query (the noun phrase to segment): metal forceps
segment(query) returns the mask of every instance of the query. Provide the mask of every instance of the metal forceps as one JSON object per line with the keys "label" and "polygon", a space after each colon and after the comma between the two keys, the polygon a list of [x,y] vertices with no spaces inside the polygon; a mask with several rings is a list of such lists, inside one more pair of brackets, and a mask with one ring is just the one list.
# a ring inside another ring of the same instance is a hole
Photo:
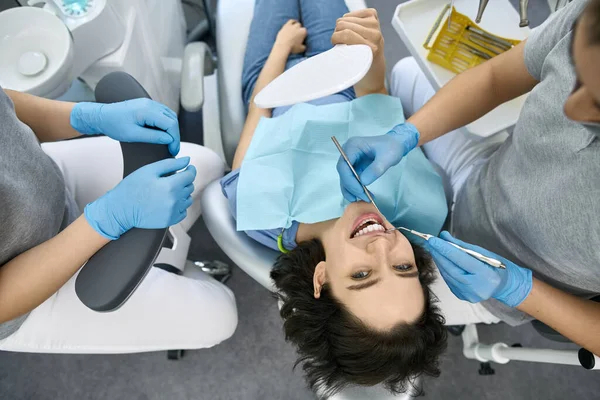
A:
{"label": "metal forceps", "polygon": [[384,215],[377,206],[371,194],[367,188],[362,182],[356,171],[348,158],[339,142],[335,136],[332,136],[331,138],[341,155],[349,167],[355,177],[359,183],[362,187],[367,197],[371,202],[374,206],[379,214]]}

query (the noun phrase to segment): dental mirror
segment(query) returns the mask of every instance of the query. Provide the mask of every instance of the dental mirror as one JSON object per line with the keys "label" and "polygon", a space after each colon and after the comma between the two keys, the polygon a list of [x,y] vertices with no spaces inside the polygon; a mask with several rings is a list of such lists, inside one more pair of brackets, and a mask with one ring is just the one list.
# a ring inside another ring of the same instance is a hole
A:
{"label": "dental mirror", "polygon": [[350,87],[357,83],[366,75],[370,68],[373,60],[372,49],[366,45],[337,45],[325,52],[309,58],[284,72],[257,94],[254,101],[259,108],[273,108],[306,102],[337,93]]}

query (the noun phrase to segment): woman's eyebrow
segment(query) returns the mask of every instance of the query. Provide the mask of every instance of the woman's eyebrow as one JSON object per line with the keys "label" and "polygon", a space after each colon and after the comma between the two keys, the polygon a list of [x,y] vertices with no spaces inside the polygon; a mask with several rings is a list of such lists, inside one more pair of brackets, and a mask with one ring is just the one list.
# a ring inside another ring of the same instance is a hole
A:
{"label": "woman's eyebrow", "polygon": [[361,290],[372,286],[380,282],[382,278],[377,278],[368,281],[353,285],[347,287],[348,290]]}
{"label": "woman's eyebrow", "polygon": [[[377,278],[368,281],[353,285],[347,287],[348,290],[362,290],[370,287],[380,282],[382,278]],[[395,275],[401,278],[411,278],[418,277],[419,271],[415,269],[409,272],[403,273],[400,271],[396,272]]]}
{"label": "woman's eyebrow", "polygon": [[402,271],[399,271],[395,274],[398,276],[402,278],[413,278],[418,276],[419,275],[419,271],[415,269],[408,272],[403,273]]}

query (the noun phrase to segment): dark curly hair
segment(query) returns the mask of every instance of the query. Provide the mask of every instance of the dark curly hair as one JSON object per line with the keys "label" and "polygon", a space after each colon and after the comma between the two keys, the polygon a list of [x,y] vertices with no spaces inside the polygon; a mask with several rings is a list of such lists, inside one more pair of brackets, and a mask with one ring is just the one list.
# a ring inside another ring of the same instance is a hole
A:
{"label": "dark curly hair", "polygon": [[414,396],[421,393],[414,383],[417,377],[424,374],[435,377],[439,376],[438,358],[446,347],[447,334],[444,324],[444,319],[437,308],[429,286],[435,279],[433,263],[429,254],[421,247],[413,245],[420,280],[425,298],[425,305],[423,314],[413,323],[401,323],[385,333],[369,327],[351,313],[332,294],[330,288],[324,285],[319,299],[314,299],[313,276],[316,265],[325,259],[325,251],[321,242],[317,239],[301,243],[292,251],[279,257],[271,273],[272,278],[278,290],[276,295],[282,304],[280,314],[284,321],[285,338],[297,347],[298,357],[295,367],[301,364],[310,387],[318,396],[329,397],[350,384],[370,386],[382,383],[391,392],[395,394],[411,391]]}

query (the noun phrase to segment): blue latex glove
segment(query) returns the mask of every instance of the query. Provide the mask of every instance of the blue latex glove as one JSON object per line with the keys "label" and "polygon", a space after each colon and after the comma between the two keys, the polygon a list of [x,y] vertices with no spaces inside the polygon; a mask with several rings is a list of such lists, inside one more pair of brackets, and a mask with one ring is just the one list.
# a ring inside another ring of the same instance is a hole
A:
{"label": "blue latex glove", "polygon": [[178,154],[180,147],[180,135],[177,114],[164,105],[149,99],[135,99],[122,102],[109,104],[91,103],[77,103],[72,110],[70,117],[71,126],[81,134],[103,134],[115,140],[123,142],[141,142],[168,145],[170,153],[174,156]]}
{"label": "blue latex glove", "polygon": [[[193,202],[191,195],[194,189],[193,181],[196,175],[195,166],[189,165],[190,157],[184,157],[179,159],[166,159],[145,166],[135,171],[125,178],[113,189],[95,201],[85,207],[84,214],[89,224],[101,235],[112,240],[118,239],[122,234],[132,228],[158,229],[169,227],[182,221],[187,215],[187,209]],[[172,174],[182,169],[180,173]]]}
{"label": "blue latex glove", "polygon": [[[510,307],[515,307],[522,303],[529,294],[532,288],[532,270],[520,267],[510,261],[480,247],[466,243],[454,238],[448,232],[444,232],[440,235],[441,239],[434,237],[427,241],[427,247],[447,284],[457,298],[474,303],[489,299],[494,298]],[[446,242],[451,242],[489,257],[502,261],[507,269],[494,268],[482,262]]]}
{"label": "blue latex glove", "polygon": [[[391,131],[384,135],[368,137],[358,137],[350,138],[343,146],[344,151],[365,186],[372,184],[391,167],[399,163],[401,159],[417,146],[419,139],[419,133],[413,124],[406,122],[394,127]],[[344,196],[348,201],[353,202],[359,200],[369,202],[369,200],[344,159],[340,157],[337,164],[337,170],[340,176],[341,189]]]}

